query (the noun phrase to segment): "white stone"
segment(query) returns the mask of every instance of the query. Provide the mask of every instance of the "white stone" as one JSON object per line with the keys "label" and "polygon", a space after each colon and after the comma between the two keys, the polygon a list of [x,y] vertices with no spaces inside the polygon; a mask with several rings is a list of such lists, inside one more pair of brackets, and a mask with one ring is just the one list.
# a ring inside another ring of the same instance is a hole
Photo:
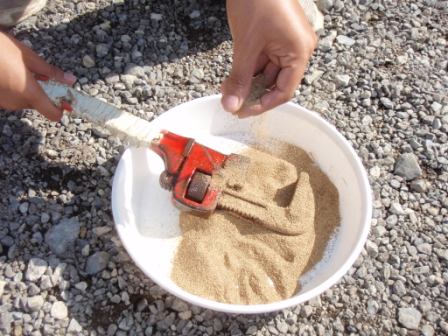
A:
{"label": "white stone", "polygon": [[32,258],[29,262],[25,276],[26,280],[33,281],[40,279],[45,272],[47,268],[48,265],[46,261],[42,259],[38,258]]}
{"label": "white stone", "polygon": [[420,323],[420,322],[422,315],[417,309],[413,308],[400,308],[398,312],[398,320],[401,325],[408,329],[417,329]]}
{"label": "white stone", "polygon": [[53,303],[53,304],[50,312],[51,316],[57,319],[63,319],[67,317],[68,313],[67,307],[65,303],[61,301],[57,301]]}

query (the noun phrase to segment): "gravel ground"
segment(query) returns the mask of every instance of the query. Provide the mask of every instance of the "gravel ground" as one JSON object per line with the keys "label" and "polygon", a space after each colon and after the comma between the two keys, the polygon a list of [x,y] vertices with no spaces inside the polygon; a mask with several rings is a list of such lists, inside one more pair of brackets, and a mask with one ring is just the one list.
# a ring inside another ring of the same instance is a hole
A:
{"label": "gravel ground", "polygon": [[[188,305],[167,294],[143,275],[129,259],[114,231],[110,207],[111,179],[123,146],[118,140],[108,140],[104,133],[77,119],[52,124],[30,110],[17,113],[0,112],[0,187],[3,195],[0,199],[0,334],[25,335],[83,334],[88,335],[375,335],[448,335],[448,80],[447,67],[448,1],[352,0],[318,1],[326,9],[325,30],[304,81],[293,100],[320,113],[339,129],[353,144],[368,170],[375,197],[371,234],[362,255],[340,283],[308,303],[278,313],[259,316],[230,316]],[[219,92],[219,85],[230,68],[231,49],[223,2],[210,0],[130,1],[72,1],[50,0],[46,10],[16,28],[15,33],[51,62],[75,73],[79,79],[77,87],[149,120],[171,107],[194,98]]]}

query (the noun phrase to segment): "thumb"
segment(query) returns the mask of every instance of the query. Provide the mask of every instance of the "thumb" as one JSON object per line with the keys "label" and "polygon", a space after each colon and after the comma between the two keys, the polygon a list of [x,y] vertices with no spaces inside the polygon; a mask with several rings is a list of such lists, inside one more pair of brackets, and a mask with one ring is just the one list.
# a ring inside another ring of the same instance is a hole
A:
{"label": "thumb", "polygon": [[242,48],[235,48],[231,73],[228,78],[226,78],[222,85],[221,90],[223,95],[221,102],[225,110],[232,113],[236,113],[241,107],[249,92],[258,57],[258,52],[248,52],[253,49],[249,45]]}
{"label": "thumb", "polygon": [[28,79],[27,83],[26,96],[28,103],[30,107],[36,110],[47,118],[52,121],[59,121],[62,116],[62,109],[55,106],[46,94],[42,88],[37,82],[31,74],[28,74]]}

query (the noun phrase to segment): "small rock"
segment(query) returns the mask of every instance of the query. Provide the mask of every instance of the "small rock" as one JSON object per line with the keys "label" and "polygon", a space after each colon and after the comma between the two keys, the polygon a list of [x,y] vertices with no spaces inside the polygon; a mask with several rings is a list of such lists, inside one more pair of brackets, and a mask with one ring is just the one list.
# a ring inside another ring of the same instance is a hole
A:
{"label": "small rock", "polygon": [[381,170],[380,167],[376,166],[372,167],[369,171],[371,176],[375,178],[379,178],[381,174]]}
{"label": "small rock", "polygon": [[63,257],[73,252],[74,243],[78,236],[80,231],[80,225],[79,221],[75,218],[71,218],[69,219],[64,219],[57,225],[50,228],[45,237],[45,240],[54,254]]}
{"label": "small rock", "polygon": [[367,312],[371,315],[375,315],[378,311],[379,310],[379,306],[378,302],[372,299],[369,299],[367,303]]}
{"label": "small rock", "polygon": [[336,38],[338,44],[340,44],[345,45],[349,47],[354,45],[356,42],[355,40],[351,38],[344,35],[338,35]]}
{"label": "small rock", "polygon": [[329,12],[332,8],[334,4],[334,1],[332,0],[317,0],[316,3],[316,4],[319,9],[320,10],[325,13]]}
{"label": "small rock", "polygon": [[85,291],[86,290],[88,285],[87,284],[87,283],[83,281],[81,282],[80,282],[76,284],[75,283],[75,288],[81,291]]}
{"label": "small rock", "polygon": [[108,54],[109,52],[109,46],[106,44],[101,43],[96,46],[96,56],[100,58],[102,58]]}
{"label": "small rock", "polygon": [[32,312],[37,311],[41,308],[44,303],[44,300],[42,296],[38,295],[37,296],[29,297],[28,298],[26,302],[26,307],[27,305],[28,310]]}
{"label": "small rock", "polygon": [[406,180],[412,180],[422,175],[422,172],[418,162],[417,158],[414,154],[410,153],[405,153],[400,156],[395,165],[394,174],[401,176]]}
{"label": "small rock", "polygon": [[253,326],[251,326],[247,329],[245,334],[248,335],[254,335],[256,334],[258,330],[257,326],[251,325]]}
{"label": "small rock", "polygon": [[129,35],[125,34],[123,35],[122,35],[120,39],[122,42],[127,44],[131,42],[132,38]]}
{"label": "small rock", "polygon": [[71,333],[76,334],[81,332],[82,331],[82,327],[78,322],[76,319],[72,318],[67,328],[67,333]]}
{"label": "small rock", "polygon": [[391,204],[390,209],[389,209],[391,213],[398,215],[403,215],[404,213],[403,209],[400,203],[395,202]]}
{"label": "small rock", "polygon": [[110,324],[108,327],[107,331],[107,335],[110,336],[111,336],[115,335],[118,329],[118,326],[115,324]]}
{"label": "small rock", "polygon": [[82,60],[83,65],[87,68],[91,68],[95,66],[95,62],[93,58],[91,56],[87,55],[85,55]]}
{"label": "small rock", "polygon": [[338,12],[340,11],[345,7],[344,2],[345,1],[339,0],[335,0],[334,3],[334,4],[333,8]]}
{"label": "small rock", "polygon": [[50,219],[50,215],[44,212],[41,215],[41,219],[40,219],[42,224],[43,224],[47,223]]}
{"label": "small rock", "polygon": [[277,320],[276,327],[277,329],[280,333],[280,335],[285,335],[288,331],[288,326],[286,322],[282,320]]}
{"label": "small rock", "polygon": [[201,16],[201,12],[199,10],[195,10],[191,12],[189,16],[191,19],[195,19],[200,17]]}
{"label": "small rock", "polygon": [[428,187],[428,186],[425,180],[419,179],[412,181],[410,185],[411,190],[412,190],[419,193],[424,193],[427,191]]}
{"label": "small rock", "polygon": [[442,107],[442,105],[441,104],[437,102],[433,102],[431,105],[431,108],[433,112],[437,114],[438,113],[441,111]]}
{"label": "small rock", "polygon": [[53,303],[50,313],[52,317],[58,319],[62,319],[66,318],[68,313],[67,308],[65,303],[61,301],[57,301]]}
{"label": "small rock", "polygon": [[394,105],[392,101],[389,98],[385,97],[381,97],[380,100],[381,104],[387,109],[393,109]]}
{"label": "small rock", "polygon": [[10,312],[6,311],[2,311],[0,314],[0,331],[4,331],[5,333],[5,335],[9,335],[11,331],[11,325],[13,321],[13,318]]}
{"label": "small rock", "polygon": [[41,278],[41,277],[45,272],[47,268],[48,265],[46,261],[38,258],[33,258],[29,261],[25,277],[26,279],[30,281],[35,281]]}
{"label": "small rock", "polygon": [[305,76],[304,80],[306,84],[310,85],[315,81],[321,77],[323,75],[324,71],[318,70],[314,70],[309,74]]}
{"label": "small rock", "polygon": [[433,336],[435,331],[433,327],[429,325],[426,325],[422,327],[421,330],[423,336]]}
{"label": "small rock", "polygon": [[144,68],[135,64],[131,64],[133,63],[129,64],[128,64],[125,69],[125,74],[132,75],[141,78],[145,78],[146,74]]}
{"label": "small rock", "polygon": [[448,334],[448,322],[447,322],[443,320],[441,320],[439,324],[440,328],[447,334]]}
{"label": "small rock", "polygon": [[397,280],[394,284],[393,287],[394,293],[401,297],[406,294],[406,288],[404,284],[401,280]]}
{"label": "small rock", "polygon": [[90,246],[91,245],[87,244],[81,249],[81,252],[82,256],[87,257],[90,253]]}
{"label": "small rock", "polygon": [[337,31],[333,30],[332,30],[329,35],[326,36],[319,41],[319,45],[320,45],[323,51],[327,51],[331,50],[335,39],[337,35]]}
{"label": "small rock", "polygon": [[0,299],[3,295],[5,286],[6,286],[7,282],[3,280],[0,280]]}
{"label": "small rock", "polygon": [[441,128],[442,127],[442,123],[440,119],[439,118],[435,118],[432,124],[432,127],[437,130]]}
{"label": "small rock", "polygon": [[387,231],[387,229],[383,226],[375,226],[373,229],[373,233],[374,233],[376,237],[380,237],[384,235]]}
{"label": "small rock", "polygon": [[204,72],[200,69],[195,68],[195,69],[192,70],[190,74],[190,78],[189,79],[190,83],[196,84],[200,83],[203,78],[204,78]]}
{"label": "small rock", "polygon": [[106,234],[111,231],[111,227],[109,226],[104,226],[100,227],[97,227],[93,229],[94,234],[98,237],[100,237]]}
{"label": "small rock", "polygon": [[99,252],[97,252],[89,257],[87,261],[86,269],[86,273],[90,274],[91,275],[95,274],[101,271],[106,268],[107,265],[110,257],[108,253],[103,251]]}
{"label": "small rock", "polygon": [[402,55],[397,56],[397,59],[398,63],[402,65],[407,63],[408,61],[408,55],[406,54]]}
{"label": "small rock", "polygon": [[386,223],[390,226],[394,226],[396,223],[397,225],[398,219],[397,215],[391,215],[386,218]]}
{"label": "small rock", "polygon": [[134,83],[138,78],[136,76],[128,74],[124,74],[120,76],[122,82],[128,87],[132,87]]}
{"label": "small rock", "polygon": [[161,21],[162,19],[162,14],[156,13],[151,13],[150,15],[150,19],[154,21]]}
{"label": "small rock", "polygon": [[176,311],[179,312],[183,312],[188,310],[188,304],[183,301],[176,298],[173,302],[173,303],[171,308]]}
{"label": "small rock", "polygon": [[29,203],[28,202],[24,202],[22,203],[21,203],[19,207],[19,211],[24,215],[27,214],[29,206]]}
{"label": "small rock", "polygon": [[367,126],[371,125],[372,121],[373,121],[372,117],[368,116],[364,116],[362,120],[361,119],[361,123],[365,126]]}
{"label": "small rock", "polygon": [[193,313],[189,310],[185,311],[179,313],[179,318],[182,320],[189,320],[191,318],[192,314]]}
{"label": "small rock", "polygon": [[45,290],[53,287],[54,286],[51,280],[51,277],[47,275],[43,275],[41,278],[40,282],[40,286],[42,290]]}
{"label": "small rock", "polygon": [[428,243],[423,243],[416,246],[418,251],[422,253],[427,255],[431,255],[432,253],[432,246]]}
{"label": "small rock", "polygon": [[376,257],[378,254],[378,246],[374,243],[372,241],[368,240],[366,243],[366,250],[369,255],[373,257]]}
{"label": "small rock", "polygon": [[335,82],[337,85],[345,87],[348,86],[348,85],[350,81],[350,77],[349,75],[339,74],[335,76]]}
{"label": "small rock", "polygon": [[413,308],[399,308],[398,313],[398,320],[401,325],[408,329],[417,329],[420,323],[421,318],[422,316],[420,312],[417,309]]}
{"label": "small rock", "polygon": [[109,74],[105,79],[106,83],[110,84],[114,84],[119,82],[120,80],[120,79],[119,75],[115,74]]}

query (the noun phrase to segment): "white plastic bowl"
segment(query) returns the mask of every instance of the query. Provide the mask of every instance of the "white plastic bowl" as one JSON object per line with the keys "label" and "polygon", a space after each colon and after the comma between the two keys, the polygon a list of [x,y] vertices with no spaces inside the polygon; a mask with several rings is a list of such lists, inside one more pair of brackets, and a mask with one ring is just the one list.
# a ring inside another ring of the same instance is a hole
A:
{"label": "white plastic bowl", "polygon": [[118,234],[130,256],[145,274],[160,286],[172,294],[193,304],[218,311],[232,313],[245,313],[249,314],[270,312],[294,306],[317,296],[334,284],[347,272],[361,252],[368,235],[371,218],[371,192],[366,173],[358,157],[347,140],[332,126],[317,114],[295,104],[287,103],[259,117],[240,120],[223,111],[220,104],[220,95],[198,99],[178,106],[166,112],[153,122],[155,129],[166,129],[184,136],[193,137],[202,143],[221,151],[228,153],[235,150],[235,142],[229,139],[239,139],[243,142],[260,133],[298,146],[310,153],[315,161],[337,187],[340,197],[341,225],[324,259],[306,275],[300,292],[288,299],[268,304],[250,305],[237,305],[221,303],[196,296],[183,290],[170,279],[171,261],[180,238],[180,231],[178,223],[178,211],[171,203],[170,194],[159,186],[158,177],[164,167],[161,159],[149,149],[127,149],[121,158],[114,177],[112,195],[112,208]]}

